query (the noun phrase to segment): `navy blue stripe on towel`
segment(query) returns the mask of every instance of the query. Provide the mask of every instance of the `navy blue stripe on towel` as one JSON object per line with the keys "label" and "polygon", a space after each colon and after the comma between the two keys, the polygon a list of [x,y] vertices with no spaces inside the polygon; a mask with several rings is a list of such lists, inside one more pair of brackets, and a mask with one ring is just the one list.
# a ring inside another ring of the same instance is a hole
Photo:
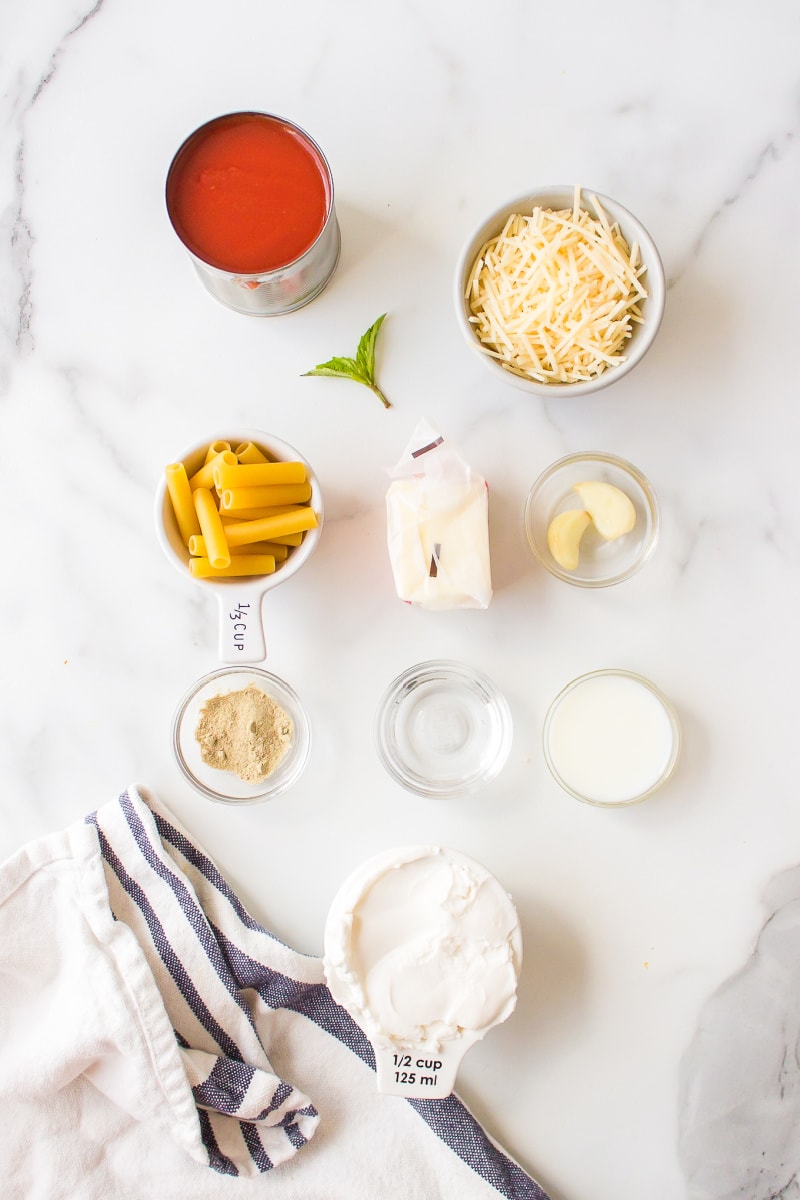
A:
{"label": "navy blue stripe on towel", "polygon": [[202,1140],[208,1154],[210,1167],[219,1173],[236,1176],[240,1173],[233,1162],[220,1151],[212,1126],[209,1114],[201,1108],[198,1112]]}
{"label": "navy blue stripe on towel", "polygon": [[[525,1171],[492,1142],[480,1124],[454,1094],[442,1100],[411,1100],[407,1101],[438,1137],[468,1166],[508,1200],[548,1200],[547,1194]],[[218,933],[239,986],[254,989],[270,1008],[288,1008],[305,1016],[342,1043],[374,1070],[374,1052],[366,1036],[350,1015],[336,1003],[325,985],[304,984],[287,977],[250,958]]]}
{"label": "navy blue stripe on towel", "polygon": [[[235,981],[205,914],[182,879],[165,865],[154,849],[128,795],[124,793],[119,799],[129,827],[141,854],[153,871],[169,885],[186,919],[210,963],[231,997],[237,1004],[255,1031],[252,1015],[236,987]],[[242,1059],[241,1053],[229,1056]]]}
{"label": "navy blue stripe on towel", "polygon": [[227,1058],[218,1058],[206,1080],[192,1089],[196,1103],[229,1115],[235,1115],[238,1111],[245,1095],[255,1075],[255,1068],[243,1062],[237,1062]]}
{"label": "navy blue stripe on towel", "polygon": [[103,857],[117,877],[122,887],[138,907],[143,916],[158,954],[190,1009],[225,1054],[230,1058],[243,1062],[243,1057],[235,1042],[219,1024],[209,1010],[177,955],[174,951],[161,924],[141,887],[132,879],[108,842],[103,831],[98,828],[98,836]]}
{"label": "navy blue stripe on towel", "polygon": [[374,1070],[375,1064],[373,1048],[366,1036],[347,1011],[335,1002],[326,985],[322,983],[309,984],[290,978],[252,958],[225,937],[220,931],[216,931],[240,988],[255,990],[270,1009],[288,1009],[305,1016],[336,1038]]}
{"label": "navy blue stripe on towel", "polygon": [[481,1126],[455,1094],[440,1100],[409,1099],[408,1102],[438,1136],[470,1167],[509,1200],[549,1200],[548,1196],[536,1182],[490,1140]]}
{"label": "navy blue stripe on towel", "polygon": [[258,1127],[250,1122],[242,1121],[240,1125],[242,1135],[251,1157],[260,1172],[265,1173],[273,1168],[273,1164],[264,1149],[261,1141]]}
{"label": "navy blue stripe on towel", "polygon": [[281,945],[285,945],[276,935],[255,921],[217,868],[215,863],[182,833],[175,829],[161,814],[153,813],[154,820],[161,839],[178,851],[184,859],[206,879],[229,904],[244,927],[251,930],[256,931]]}
{"label": "navy blue stripe on towel", "polygon": [[[99,825],[96,812],[85,819],[96,827],[102,855],[126,892],[139,909],[148,927],[155,948],[187,1005],[227,1058],[218,1062],[206,1081],[193,1090],[195,1103],[228,1115],[237,1121],[245,1146],[260,1173],[272,1170],[273,1164],[263,1147],[258,1128],[253,1122],[235,1118],[236,1094],[242,1100],[256,1070],[245,1063],[241,1050],[210,1012],[171,945],[158,917],[143,890],[129,874]],[[168,884],[180,909],[227,991],[246,1016],[257,1036],[252,1015],[244,1001],[212,928],[189,889],[160,859],[128,796],[125,792],[119,802],[137,847],[150,868]],[[239,1175],[236,1165],[220,1151],[214,1135],[212,1117],[198,1107],[202,1140],[209,1155],[209,1164],[220,1173]],[[295,1147],[305,1144],[307,1138],[293,1125],[298,1114],[292,1111],[279,1124],[289,1142]],[[264,1116],[279,1105],[292,1090],[288,1084],[280,1083]],[[227,1095],[221,1082],[224,1077],[229,1089]],[[176,1031],[179,1042],[187,1043]]]}

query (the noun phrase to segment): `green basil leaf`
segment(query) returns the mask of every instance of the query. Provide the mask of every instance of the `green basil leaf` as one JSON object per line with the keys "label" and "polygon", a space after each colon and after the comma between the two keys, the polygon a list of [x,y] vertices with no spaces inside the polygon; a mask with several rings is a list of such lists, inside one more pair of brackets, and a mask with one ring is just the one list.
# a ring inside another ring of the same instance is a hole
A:
{"label": "green basil leaf", "polygon": [[363,372],[369,379],[371,384],[375,382],[375,348],[377,337],[386,315],[384,312],[364,334],[360,340],[356,355],[356,359]]}
{"label": "green basil leaf", "polygon": [[377,385],[375,375],[375,348],[377,336],[386,314],[382,314],[360,339],[355,359],[348,357],[335,357],[304,373],[303,376],[323,376],[349,379],[369,387],[378,397],[386,408],[391,407],[390,403]]}

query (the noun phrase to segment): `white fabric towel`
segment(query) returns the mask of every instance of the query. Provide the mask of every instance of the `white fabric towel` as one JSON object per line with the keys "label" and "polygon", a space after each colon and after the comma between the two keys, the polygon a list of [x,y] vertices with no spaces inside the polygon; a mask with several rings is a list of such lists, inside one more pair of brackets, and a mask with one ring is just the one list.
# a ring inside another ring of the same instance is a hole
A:
{"label": "white fabric towel", "polygon": [[208,1200],[257,1197],[284,1200],[548,1200],[540,1186],[497,1146],[454,1094],[443,1100],[410,1101],[377,1093],[372,1050],[360,1029],[328,993],[320,960],[294,953],[251,918],[212,862],[166,809],[142,789],[130,788],[114,801],[66,831],[26,846],[0,868],[0,1147],[4,1165],[2,1195],[8,1200]]}

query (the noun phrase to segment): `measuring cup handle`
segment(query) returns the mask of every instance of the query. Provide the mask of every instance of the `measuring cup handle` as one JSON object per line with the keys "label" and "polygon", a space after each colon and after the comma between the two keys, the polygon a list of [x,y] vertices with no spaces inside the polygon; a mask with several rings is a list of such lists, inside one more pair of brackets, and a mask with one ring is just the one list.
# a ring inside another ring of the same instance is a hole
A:
{"label": "measuring cup handle", "polygon": [[434,1099],[446,1097],[454,1088],[456,1076],[462,1057],[471,1044],[471,1039],[464,1044],[450,1043],[433,1049],[425,1046],[402,1049],[372,1044],[375,1054],[378,1091],[385,1094],[409,1097]]}
{"label": "measuring cup handle", "polygon": [[256,587],[245,582],[235,589],[223,588],[218,596],[219,610],[219,659],[225,663],[257,663],[267,658],[262,618],[263,587]]}

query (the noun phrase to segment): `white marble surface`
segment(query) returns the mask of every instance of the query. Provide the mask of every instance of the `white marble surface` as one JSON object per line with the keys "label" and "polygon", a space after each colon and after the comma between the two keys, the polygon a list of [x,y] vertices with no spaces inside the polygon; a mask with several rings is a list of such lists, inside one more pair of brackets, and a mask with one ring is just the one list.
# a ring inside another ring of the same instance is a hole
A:
{"label": "white marble surface", "polygon": [[[0,441],[6,494],[0,620],[3,665],[1,855],[94,809],[134,780],[153,788],[212,853],[258,917],[302,951],[319,954],[326,909],[342,878],[364,857],[397,842],[436,840],[482,859],[515,896],[527,949],[517,1013],[465,1059],[459,1090],[492,1132],[558,1200],[697,1200],[798,1194],[794,1160],[783,1152],[795,1113],[780,1097],[796,1091],[796,931],[779,971],[750,963],[762,926],[787,897],[774,880],[800,860],[800,822],[796,778],[800,501],[796,372],[799,10],[792,0],[659,2],[621,10],[517,2],[372,5],[360,0],[294,5],[238,0],[228,5],[17,0],[0,11]],[[267,665],[300,692],[314,725],[313,755],[301,783],[274,804],[232,811],[195,797],[176,772],[168,740],[173,707],[190,682],[216,666],[216,611],[162,556],[153,533],[152,502],[161,469],[181,448],[227,425],[263,428],[294,444],[316,467],[328,513],[322,544],[301,574],[266,597]],[[533,184],[576,181],[614,196],[640,215],[661,249],[669,281],[666,317],[654,348],[635,372],[591,399],[545,403],[494,381],[462,344],[451,309],[451,276],[461,242],[486,211]],[[202,290],[166,219],[162,185],[172,153],[186,134],[213,114],[245,107],[283,113],[315,135],[332,163],[343,242],[341,265],[325,294],[299,313],[266,321],[230,313]],[[395,599],[385,546],[385,475],[422,414],[435,420],[490,482],[494,598],[487,612],[423,613]],[[677,704],[686,740],[679,772],[663,792],[639,808],[609,813],[574,803],[549,779],[539,745],[549,699],[573,676],[599,666],[624,666],[653,678]],[[516,727],[510,762],[497,781],[475,798],[437,803],[406,794],[383,773],[372,744],[373,713],[382,690],[405,666],[432,657],[454,657],[487,671],[507,695]],[[587,593],[547,578],[526,550],[520,524],[525,494],[538,472],[564,452],[612,450],[635,462],[655,484],[663,509],[663,537],[645,572],[618,588]],[[353,351],[359,334],[384,310],[378,367],[392,410],[352,383],[300,377],[328,355]],[[738,1073],[718,1070],[721,1030],[746,1060],[760,1061],[743,1110]]]}

